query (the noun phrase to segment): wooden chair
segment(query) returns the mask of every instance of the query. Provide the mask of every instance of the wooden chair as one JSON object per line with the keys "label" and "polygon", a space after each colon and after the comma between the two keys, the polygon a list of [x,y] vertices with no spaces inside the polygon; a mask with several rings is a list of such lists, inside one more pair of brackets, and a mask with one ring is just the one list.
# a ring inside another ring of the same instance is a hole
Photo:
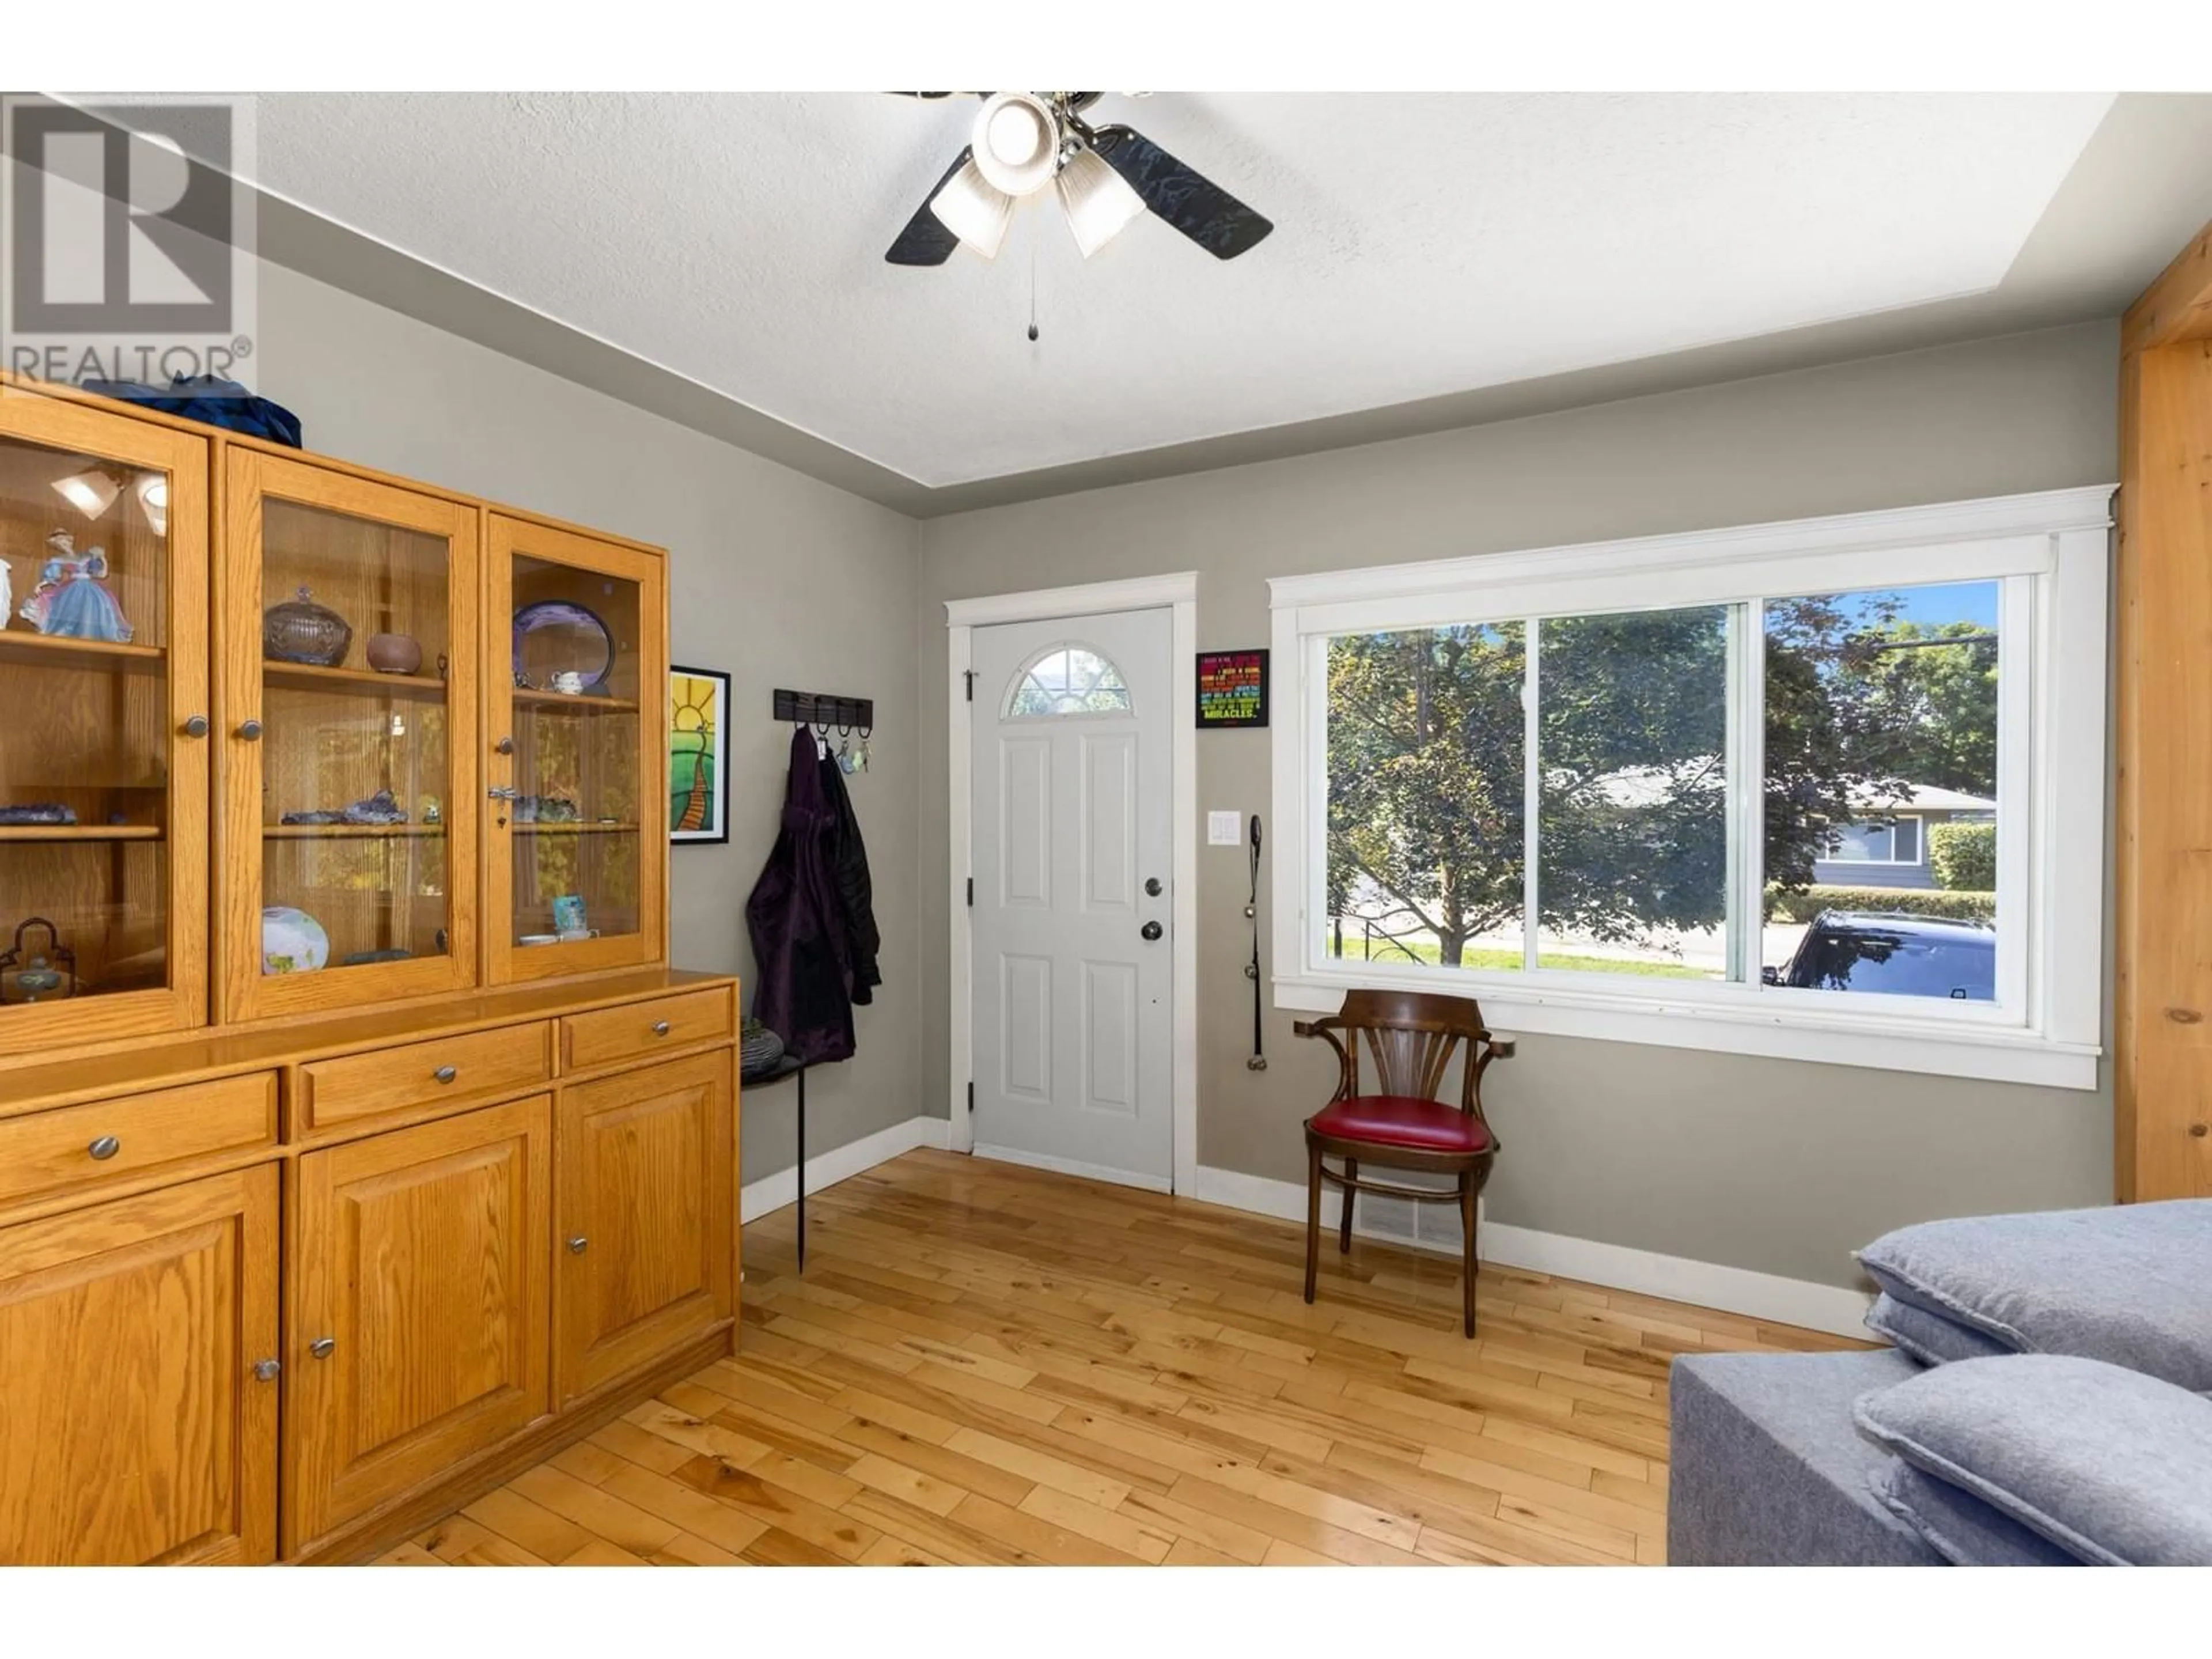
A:
{"label": "wooden chair", "polygon": [[[1480,1107],[1480,1077],[1494,1060],[1511,1057],[1514,1044],[1490,1036],[1474,1000],[1433,994],[1360,990],[1348,993],[1338,1016],[1294,1024],[1298,1037],[1320,1036],[1335,1050],[1341,1072],[1332,1102],[1304,1124],[1310,1174],[1304,1301],[1316,1300],[1322,1193],[1325,1182],[1344,1190],[1339,1250],[1349,1253],[1357,1193],[1364,1192],[1423,1202],[1455,1200],[1461,1209],[1464,1244],[1464,1332],[1471,1339],[1476,1328],[1477,1198],[1486,1181],[1499,1146]],[[1455,1176],[1455,1190],[1423,1189],[1361,1179],[1361,1164]],[[1438,1099],[1449,1064],[1462,1042],[1468,1044],[1457,1105]],[[1362,1038],[1374,1072],[1372,1092],[1362,1089]],[[1341,1160],[1341,1171],[1327,1167],[1325,1157]]]}

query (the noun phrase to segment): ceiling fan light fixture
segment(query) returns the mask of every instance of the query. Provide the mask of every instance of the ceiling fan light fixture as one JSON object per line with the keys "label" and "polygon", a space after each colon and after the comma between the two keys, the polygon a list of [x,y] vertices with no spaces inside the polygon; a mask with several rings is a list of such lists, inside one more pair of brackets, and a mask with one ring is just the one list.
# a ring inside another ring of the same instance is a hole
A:
{"label": "ceiling fan light fixture", "polygon": [[1053,110],[1042,100],[1027,92],[1000,92],[986,100],[977,116],[972,137],[973,162],[990,185],[1011,197],[1020,198],[1038,191],[1052,180],[1059,161],[1060,126]]}
{"label": "ceiling fan light fixture", "polygon": [[1057,194],[1080,252],[1087,259],[1147,209],[1127,181],[1096,152],[1085,147],[1076,151],[1055,179]]}
{"label": "ceiling fan light fixture", "polygon": [[88,519],[99,520],[112,507],[122,491],[118,481],[104,471],[94,469],[59,479],[52,485],[55,491]]}
{"label": "ceiling fan light fixture", "polygon": [[996,258],[1015,204],[1013,197],[991,184],[973,159],[959,168],[930,203],[930,212],[963,243],[988,260]]}

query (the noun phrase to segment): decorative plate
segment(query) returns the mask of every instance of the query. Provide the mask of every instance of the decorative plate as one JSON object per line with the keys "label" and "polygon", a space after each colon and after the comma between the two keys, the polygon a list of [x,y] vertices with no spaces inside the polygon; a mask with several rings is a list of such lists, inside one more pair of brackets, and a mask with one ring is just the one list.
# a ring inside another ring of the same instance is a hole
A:
{"label": "decorative plate", "polygon": [[330,943],[326,932],[314,918],[295,907],[279,906],[264,908],[262,913],[263,972],[270,975],[319,970],[329,960]]}
{"label": "decorative plate", "polygon": [[[550,690],[556,672],[573,672],[581,676],[583,693],[589,693],[604,684],[616,662],[616,645],[605,623],[588,608],[568,601],[551,600],[529,604],[516,611],[513,628],[512,664],[515,684],[530,690]],[[530,675],[526,665],[526,641],[530,635],[555,628],[569,630],[568,659],[547,666],[536,677]]]}

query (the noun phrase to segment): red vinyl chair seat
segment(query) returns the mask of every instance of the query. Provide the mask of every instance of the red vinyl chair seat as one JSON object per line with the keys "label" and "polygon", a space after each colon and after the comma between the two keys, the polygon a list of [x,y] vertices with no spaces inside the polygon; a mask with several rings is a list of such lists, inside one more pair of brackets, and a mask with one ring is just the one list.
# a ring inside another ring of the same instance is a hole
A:
{"label": "red vinyl chair seat", "polygon": [[1442,1102],[1399,1096],[1369,1096],[1335,1100],[1309,1121],[1316,1133],[1334,1138],[1423,1152],[1470,1154],[1489,1150],[1492,1140],[1486,1126],[1468,1112]]}

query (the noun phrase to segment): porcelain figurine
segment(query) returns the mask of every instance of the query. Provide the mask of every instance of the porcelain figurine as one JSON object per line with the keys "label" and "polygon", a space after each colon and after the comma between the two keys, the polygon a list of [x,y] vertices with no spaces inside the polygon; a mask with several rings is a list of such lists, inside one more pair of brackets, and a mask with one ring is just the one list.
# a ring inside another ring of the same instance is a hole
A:
{"label": "porcelain figurine", "polygon": [[131,642],[135,631],[104,582],[110,571],[105,550],[97,546],[79,556],[70,532],[57,529],[46,539],[47,557],[40,570],[40,580],[19,612],[41,635],[85,639],[119,644]]}

